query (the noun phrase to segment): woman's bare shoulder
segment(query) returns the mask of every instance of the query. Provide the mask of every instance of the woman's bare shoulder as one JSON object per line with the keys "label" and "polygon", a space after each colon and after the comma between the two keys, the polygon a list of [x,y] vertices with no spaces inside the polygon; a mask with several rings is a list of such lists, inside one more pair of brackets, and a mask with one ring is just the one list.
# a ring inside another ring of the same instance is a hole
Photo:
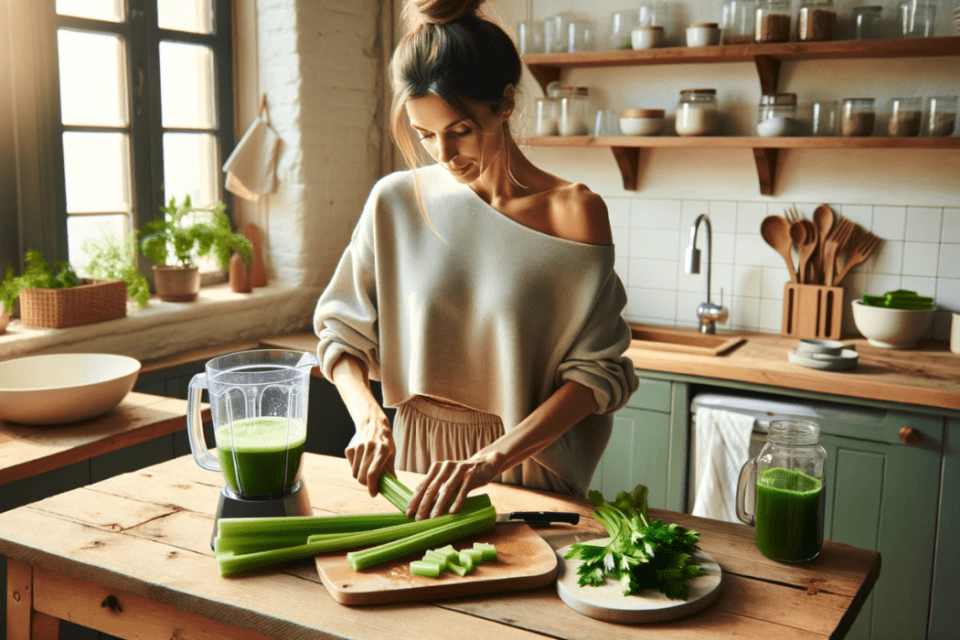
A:
{"label": "woman's bare shoulder", "polygon": [[568,182],[551,191],[551,211],[554,218],[554,226],[565,239],[589,244],[606,245],[612,244],[612,234],[607,207],[602,198],[583,184]]}

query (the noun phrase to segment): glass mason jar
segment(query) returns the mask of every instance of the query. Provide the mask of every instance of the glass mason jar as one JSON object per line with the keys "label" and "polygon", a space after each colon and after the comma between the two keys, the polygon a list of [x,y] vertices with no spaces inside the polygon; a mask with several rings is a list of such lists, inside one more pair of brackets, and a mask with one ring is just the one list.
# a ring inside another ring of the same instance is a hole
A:
{"label": "glass mason jar", "polygon": [[879,5],[868,5],[853,8],[854,36],[856,40],[864,40],[879,39],[881,36],[881,20],[883,7]]}
{"label": "glass mason jar", "polygon": [[540,136],[558,135],[558,108],[557,99],[549,97],[537,98],[535,102],[535,135]]}
{"label": "glass mason jar", "polygon": [[801,0],[798,12],[797,23],[797,41],[827,41],[832,40],[836,37],[837,19],[837,12],[833,0]]}
{"label": "glass mason jar", "polygon": [[695,136],[710,135],[718,129],[719,123],[719,114],[715,89],[687,89],[681,90],[675,118],[676,133],[681,136]]}
{"label": "glass mason jar", "polygon": [[797,116],[797,97],[795,93],[762,94],[757,110],[757,135],[767,137],[788,136],[799,135],[800,122]]}
{"label": "glass mason jar", "polygon": [[873,98],[847,98],[842,100],[840,111],[840,130],[842,136],[870,136],[874,128],[876,117]]}
{"label": "glass mason jar", "polygon": [[920,97],[909,97],[905,98],[892,98],[891,103],[891,114],[888,126],[888,135],[893,136],[918,136],[920,132],[922,119],[922,102]]}
{"label": "glass mason jar", "polygon": [[558,121],[558,133],[563,136],[572,136],[587,135],[589,131],[589,93],[587,87],[562,87],[560,91]]}
{"label": "glass mason jar", "polygon": [[924,135],[938,137],[951,136],[956,128],[956,121],[958,102],[958,96],[933,96],[926,99],[926,109],[924,115]]}
{"label": "glass mason jar", "polygon": [[754,40],[754,25],[756,6],[756,0],[727,0],[723,5],[721,23],[723,44],[751,44]]}
{"label": "glass mason jar", "polygon": [[754,40],[758,43],[774,43],[789,42],[791,30],[791,5],[789,0],[758,0],[755,13]]}
{"label": "glass mason jar", "polygon": [[[781,562],[806,562],[818,557],[823,541],[826,487],[825,480],[826,452],[821,445],[819,426],[811,422],[799,420],[775,420],[770,422],[766,443],[757,458],[748,461],[742,466],[737,489],[737,515],[742,521],[755,527],[755,539],[757,547],[764,556]],[[755,484],[755,513],[748,514],[745,507],[746,491]]]}

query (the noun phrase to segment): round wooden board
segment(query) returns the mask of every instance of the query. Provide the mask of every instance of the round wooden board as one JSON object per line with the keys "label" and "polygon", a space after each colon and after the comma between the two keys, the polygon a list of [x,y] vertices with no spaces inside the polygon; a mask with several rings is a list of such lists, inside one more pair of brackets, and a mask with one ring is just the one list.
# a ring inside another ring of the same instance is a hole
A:
{"label": "round wooden board", "polygon": [[[578,613],[601,620],[624,623],[647,623],[671,620],[696,613],[707,607],[719,596],[722,577],[721,568],[709,555],[699,550],[693,556],[702,567],[705,573],[689,581],[690,597],[685,601],[668,599],[664,594],[647,590],[633,596],[624,596],[618,582],[608,579],[606,583],[598,587],[578,585],[578,568],[582,561],[563,559],[571,546],[556,551],[559,561],[557,581],[557,591],[562,601]],[[590,544],[605,545],[610,538],[591,540]]]}

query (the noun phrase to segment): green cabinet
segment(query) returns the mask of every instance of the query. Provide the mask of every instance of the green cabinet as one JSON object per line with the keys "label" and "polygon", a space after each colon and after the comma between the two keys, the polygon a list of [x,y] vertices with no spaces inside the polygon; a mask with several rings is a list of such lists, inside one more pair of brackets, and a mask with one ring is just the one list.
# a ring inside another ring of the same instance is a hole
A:
{"label": "green cabinet", "polygon": [[639,484],[647,485],[649,491],[648,498],[651,507],[682,510],[686,459],[687,437],[685,423],[674,418],[686,412],[686,385],[675,385],[668,381],[640,378],[640,385],[625,407],[616,413],[611,437],[591,484],[591,489],[600,491],[609,500],[620,491],[629,490]]}

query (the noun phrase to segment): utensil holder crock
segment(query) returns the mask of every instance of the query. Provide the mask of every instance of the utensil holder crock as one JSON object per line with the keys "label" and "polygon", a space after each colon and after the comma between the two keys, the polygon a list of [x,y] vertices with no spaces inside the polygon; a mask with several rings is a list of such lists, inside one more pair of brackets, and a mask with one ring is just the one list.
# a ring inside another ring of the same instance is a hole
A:
{"label": "utensil holder crock", "polygon": [[784,289],[782,335],[800,339],[812,338],[819,339],[840,339],[843,305],[843,287],[837,287],[787,283]]}

